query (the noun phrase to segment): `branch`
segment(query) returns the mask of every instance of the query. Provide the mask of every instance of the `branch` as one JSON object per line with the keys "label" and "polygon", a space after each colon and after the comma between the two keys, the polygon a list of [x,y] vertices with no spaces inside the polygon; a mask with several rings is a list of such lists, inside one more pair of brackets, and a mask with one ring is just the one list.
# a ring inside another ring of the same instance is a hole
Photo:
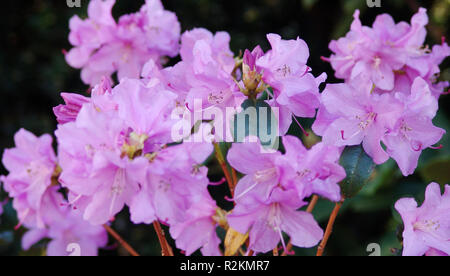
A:
{"label": "branch", "polygon": [[103,226],[110,235],[115,239],[116,239],[119,244],[132,256],[141,256],[125,241],[124,241],[122,237],[115,231],[109,226],[105,224]]}
{"label": "branch", "polygon": [[336,203],[335,207],[331,215],[330,216],[327,227],[325,232],[324,237],[318,248],[317,254],[315,255],[320,256],[322,256],[329,238],[332,232],[333,226],[339,211],[344,201],[344,198],[342,198],[340,202]]}
{"label": "branch", "polygon": [[237,181],[237,176],[236,178],[234,174],[232,179],[223,155],[219,145],[218,143],[214,143],[215,150],[215,154],[218,161],[223,171],[229,187],[232,197],[234,197],[234,183],[233,179],[236,179]]}
{"label": "branch", "polygon": [[168,243],[165,237],[165,235],[163,229],[162,229],[160,224],[158,221],[154,221],[153,224],[155,231],[157,234],[162,250],[162,256],[174,256],[172,249]]}

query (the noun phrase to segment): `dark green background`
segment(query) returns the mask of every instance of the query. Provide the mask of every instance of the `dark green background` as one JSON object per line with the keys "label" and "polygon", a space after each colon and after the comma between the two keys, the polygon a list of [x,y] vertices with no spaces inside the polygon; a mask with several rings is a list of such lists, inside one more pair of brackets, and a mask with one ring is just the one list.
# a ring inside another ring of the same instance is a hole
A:
{"label": "dark green background", "polygon": [[[13,145],[13,135],[21,126],[37,134],[52,133],[57,126],[51,108],[61,103],[59,92],[84,92],[88,88],[80,82],[79,71],[66,66],[61,49],[71,49],[67,39],[69,18],[76,14],[85,17],[88,0],[82,0],[82,8],[68,8],[64,0],[55,1],[41,0],[23,1],[2,1],[0,17],[0,151]],[[260,1],[206,0],[163,0],[165,7],[176,12],[184,30],[202,26],[213,31],[228,31],[232,36],[231,47],[235,53],[259,44],[268,49],[265,34],[271,32],[280,33],[285,39],[299,36],[307,42],[310,48],[311,56],[309,63],[316,75],[326,71],[329,76],[328,82],[337,82],[329,65],[320,60],[320,56],[329,56],[328,43],[346,33],[352,20],[353,11],[357,8],[361,9],[361,21],[370,26],[377,14],[388,12],[398,21],[403,20],[408,21],[420,5],[428,8],[430,19],[428,42],[431,46],[440,42],[441,36],[449,35],[448,25],[450,6],[449,1],[382,0],[382,8],[367,8],[365,0],[264,0]],[[399,197],[412,196],[422,200],[426,184],[435,179],[442,184],[450,182],[450,142],[447,134],[442,141],[444,148],[438,151],[425,150],[416,174],[407,178],[402,177],[394,162],[390,161],[377,169],[371,181],[361,194],[345,203],[326,251],[330,255],[367,255],[366,246],[374,242],[382,245],[382,255],[393,255],[391,248],[401,248],[395,232],[400,220],[392,206]],[[115,222],[114,226],[142,255],[159,255],[159,250],[155,234],[150,226],[134,226],[127,222],[127,215],[125,211]],[[24,230],[11,231],[16,222],[14,213],[9,205],[0,221],[0,255],[44,254],[45,241],[27,253],[20,251],[20,237]],[[450,131],[450,96],[443,96],[440,101],[440,111],[435,121],[438,126]],[[116,18],[123,14],[137,11],[144,1],[118,0],[113,12]],[[321,200],[314,213],[324,228],[333,204]],[[220,171],[216,163],[211,162],[211,180],[221,179]],[[450,72],[448,59],[442,66],[442,79],[450,80]],[[101,251],[104,255],[126,254],[120,248]],[[214,196],[222,199],[226,190],[222,187],[212,189]],[[298,250],[299,254],[306,255],[313,254],[315,250]],[[293,126],[291,133],[301,136],[299,130]],[[0,165],[0,174],[6,174],[4,168]],[[312,120],[305,120],[304,125],[310,125]]]}

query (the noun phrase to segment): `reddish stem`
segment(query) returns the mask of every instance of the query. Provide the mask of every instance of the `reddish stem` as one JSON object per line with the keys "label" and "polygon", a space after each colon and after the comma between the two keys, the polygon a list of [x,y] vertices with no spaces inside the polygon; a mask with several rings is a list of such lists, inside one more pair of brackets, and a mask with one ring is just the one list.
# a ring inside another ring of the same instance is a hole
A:
{"label": "reddish stem", "polygon": [[154,221],[153,224],[156,234],[157,232],[158,239],[162,249],[162,256],[174,256],[172,249],[168,243],[163,230],[159,222],[158,221]]}
{"label": "reddish stem", "polygon": [[336,203],[335,207],[333,211],[330,216],[327,227],[325,232],[324,237],[318,248],[316,256],[322,256],[329,238],[331,235],[333,228],[334,223],[341,207],[344,201],[343,197],[340,202]]}
{"label": "reddish stem", "polygon": [[103,226],[106,230],[126,251],[132,256],[140,256],[122,237],[115,231],[109,226],[105,224]]}
{"label": "reddish stem", "polygon": [[215,149],[215,154],[219,164],[221,167],[223,171],[229,187],[232,197],[234,197],[234,182],[232,177],[231,176],[221,150],[219,144],[215,143],[214,145]]}

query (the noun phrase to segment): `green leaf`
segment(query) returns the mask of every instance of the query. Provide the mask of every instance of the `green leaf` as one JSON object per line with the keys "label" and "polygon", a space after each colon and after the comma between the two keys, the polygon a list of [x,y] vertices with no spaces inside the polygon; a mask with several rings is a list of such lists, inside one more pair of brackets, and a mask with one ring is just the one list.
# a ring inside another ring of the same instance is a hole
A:
{"label": "green leaf", "polygon": [[375,167],[375,163],[373,162],[372,158],[367,155],[362,147],[363,146],[354,146],[350,147],[346,147],[343,152],[341,158],[340,163],[346,171],[347,177],[340,183],[342,195],[346,198],[350,198],[355,196],[364,186],[368,182],[371,175]]}

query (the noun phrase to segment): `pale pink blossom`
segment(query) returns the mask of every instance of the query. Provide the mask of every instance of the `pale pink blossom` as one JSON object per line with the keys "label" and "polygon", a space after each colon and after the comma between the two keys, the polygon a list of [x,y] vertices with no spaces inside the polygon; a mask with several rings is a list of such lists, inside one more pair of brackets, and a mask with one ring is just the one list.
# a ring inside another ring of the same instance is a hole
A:
{"label": "pale pink blossom", "polygon": [[402,198],[396,202],[395,207],[402,217],[404,225],[403,240],[403,256],[421,256],[425,254],[434,255],[450,255],[450,186],[445,184],[445,192],[441,196],[441,189],[439,184],[435,183],[430,183],[426,190],[424,203],[419,208],[414,198]]}

